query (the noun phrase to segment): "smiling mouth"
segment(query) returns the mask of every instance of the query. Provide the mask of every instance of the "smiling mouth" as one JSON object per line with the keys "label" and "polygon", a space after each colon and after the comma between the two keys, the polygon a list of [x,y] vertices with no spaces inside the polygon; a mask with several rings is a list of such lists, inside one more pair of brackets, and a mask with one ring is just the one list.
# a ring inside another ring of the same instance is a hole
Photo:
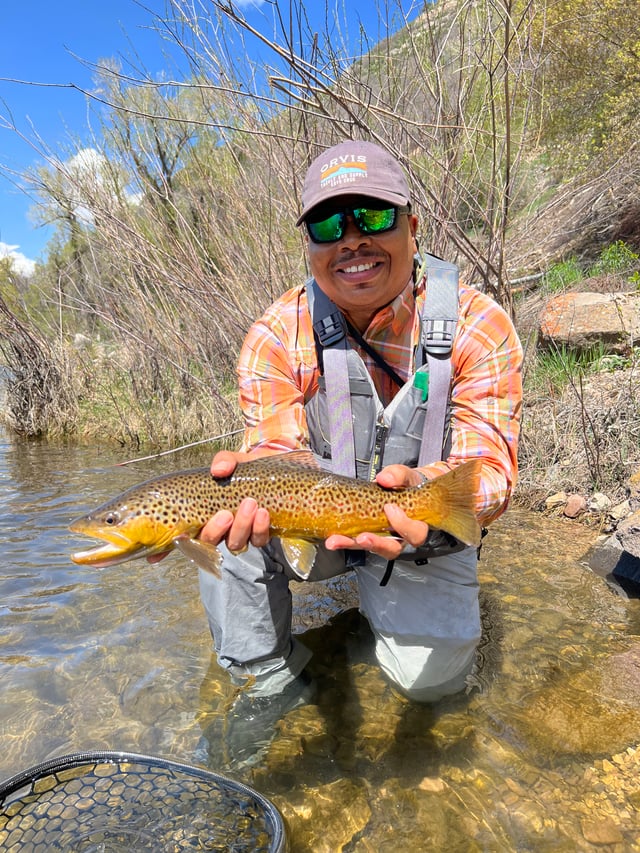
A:
{"label": "smiling mouth", "polygon": [[368,262],[364,263],[359,263],[341,267],[340,270],[344,273],[348,274],[364,272],[374,268],[378,265],[378,262]]}

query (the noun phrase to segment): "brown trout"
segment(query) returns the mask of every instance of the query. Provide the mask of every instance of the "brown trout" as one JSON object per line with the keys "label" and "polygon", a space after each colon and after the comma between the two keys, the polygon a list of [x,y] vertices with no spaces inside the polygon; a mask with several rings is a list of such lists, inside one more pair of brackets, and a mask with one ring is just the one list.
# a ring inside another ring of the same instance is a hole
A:
{"label": "brown trout", "polygon": [[468,461],[449,472],[415,487],[389,491],[376,484],[337,475],[322,470],[310,451],[294,451],[238,464],[232,476],[222,479],[213,478],[208,468],[194,469],[161,476],[133,487],[69,525],[72,532],[103,540],[108,544],[72,554],[71,559],[78,564],[107,567],[129,560],[166,552],[176,547],[199,566],[219,576],[220,553],[216,547],[195,539],[204,525],[218,510],[227,509],[234,513],[244,497],[251,497],[270,512],[270,535],[280,538],[287,561],[300,577],[307,578],[313,564],[316,545],[334,533],[354,537],[363,532],[393,535],[383,508],[391,502],[401,507],[409,517],[445,531],[472,547],[480,543],[480,529],[474,510],[479,483],[481,460]]}

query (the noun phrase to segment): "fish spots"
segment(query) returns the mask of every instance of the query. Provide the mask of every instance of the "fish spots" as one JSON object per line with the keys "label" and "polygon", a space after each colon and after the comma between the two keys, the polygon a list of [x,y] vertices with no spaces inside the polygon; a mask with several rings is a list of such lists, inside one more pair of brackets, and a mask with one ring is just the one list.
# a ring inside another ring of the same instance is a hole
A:
{"label": "fish spots", "polygon": [[[333,475],[294,460],[301,454],[294,452],[239,464],[231,477],[223,481],[212,477],[208,469],[196,469],[154,479],[133,488],[73,524],[71,530],[111,542],[109,558],[127,559],[126,553],[139,554],[141,547],[160,549],[182,533],[195,537],[207,520],[222,509],[235,513],[242,499],[250,497],[271,514],[271,535],[319,541],[334,533],[354,536],[361,532],[388,532],[389,523],[383,508],[390,498],[389,493],[376,484]],[[475,495],[478,489],[480,460],[464,464],[418,488],[394,492],[392,500],[412,517],[447,531],[468,544],[478,544],[479,529],[475,515]],[[81,554],[85,564],[105,559],[101,549]],[[105,518],[114,518],[120,513],[117,542],[113,543],[112,526]]]}

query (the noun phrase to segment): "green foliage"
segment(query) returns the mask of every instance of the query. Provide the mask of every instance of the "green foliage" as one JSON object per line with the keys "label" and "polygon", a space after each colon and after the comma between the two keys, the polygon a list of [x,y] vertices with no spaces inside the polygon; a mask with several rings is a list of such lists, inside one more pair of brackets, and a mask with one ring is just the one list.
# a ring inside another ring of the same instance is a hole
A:
{"label": "green foliage", "polygon": [[547,393],[553,396],[558,396],[569,383],[578,384],[580,377],[590,372],[613,369],[601,344],[587,350],[578,350],[564,346],[538,352],[527,372],[528,386],[540,393]]}
{"label": "green foliage", "polygon": [[[624,241],[619,240],[603,248],[597,261],[585,271],[575,257],[570,258],[552,265],[543,277],[542,286],[548,293],[557,293],[587,277],[609,274],[614,275],[623,275],[630,272],[640,259],[640,255],[632,250]],[[640,272],[636,270],[629,276],[628,281],[636,285],[640,284]]]}
{"label": "green foliage", "polygon": [[[620,274],[631,270],[639,259],[640,255],[630,249],[624,241],[619,240],[614,243],[609,245],[603,249],[598,260],[594,266],[590,268],[588,275],[615,274]],[[636,270],[634,281],[637,281],[638,273]]]}
{"label": "green foliage", "polygon": [[584,274],[578,262],[575,258],[570,258],[566,260],[553,265],[545,274],[543,280],[543,286],[546,291],[553,293],[561,291],[567,286],[584,278]]}
{"label": "green foliage", "polygon": [[594,152],[609,152],[614,158],[623,155],[636,142],[640,112],[640,77],[638,73],[638,46],[637,9],[625,0],[559,0],[551,4],[545,4],[545,19],[537,26],[536,40],[547,55],[545,66],[545,85],[540,90],[540,104],[543,117],[542,140],[561,154],[563,177],[569,170],[583,167]]}

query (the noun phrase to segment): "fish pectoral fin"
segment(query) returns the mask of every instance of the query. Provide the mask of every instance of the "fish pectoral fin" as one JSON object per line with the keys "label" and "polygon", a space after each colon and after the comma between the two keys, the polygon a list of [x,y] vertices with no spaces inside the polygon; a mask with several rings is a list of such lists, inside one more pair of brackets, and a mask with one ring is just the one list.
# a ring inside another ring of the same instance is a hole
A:
{"label": "fish pectoral fin", "polygon": [[285,557],[290,566],[297,575],[305,580],[308,578],[315,562],[317,550],[316,545],[306,540],[291,538],[282,538],[281,543],[282,549]]}
{"label": "fish pectoral fin", "polygon": [[174,539],[173,543],[182,553],[186,557],[200,568],[212,574],[219,579],[221,578],[220,566],[221,554],[216,546],[194,539],[188,536],[179,536]]}

